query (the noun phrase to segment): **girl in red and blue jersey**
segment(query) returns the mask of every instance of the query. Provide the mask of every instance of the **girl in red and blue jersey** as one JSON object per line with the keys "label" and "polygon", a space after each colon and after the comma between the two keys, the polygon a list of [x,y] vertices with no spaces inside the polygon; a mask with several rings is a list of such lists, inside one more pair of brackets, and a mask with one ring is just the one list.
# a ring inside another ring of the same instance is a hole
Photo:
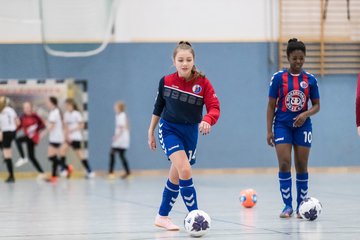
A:
{"label": "girl in red and blue jersey", "polygon": [[[297,216],[300,217],[298,211],[299,205],[306,196],[308,192],[308,161],[312,138],[312,126],[310,117],[320,111],[320,97],[316,78],[302,69],[305,60],[306,48],[304,43],[295,39],[290,39],[287,48],[287,56],[290,67],[274,74],[270,83],[269,100],[267,110],[267,141],[270,146],[275,146],[279,165],[279,178],[281,195],[285,206],[280,215],[281,218],[289,218],[293,215],[292,198],[291,156],[292,148],[294,149],[294,158],[296,173],[297,201]],[[311,106],[309,109],[308,102],[311,99]]]}
{"label": "girl in red and blue jersey", "polygon": [[[169,177],[164,189],[162,200],[158,214],[155,220],[155,225],[170,230],[179,230],[179,227],[172,223],[168,216],[179,193],[179,191],[189,212],[198,209],[196,194],[192,178],[191,165],[195,164],[195,158],[198,135],[198,131],[204,135],[209,134],[212,126],[216,123],[220,115],[220,104],[213,88],[209,80],[201,73],[197,71],[194,64],[195,56],[194,50],[189,42],[182,41],[176,47],[173,54],[173,62],[176,68],[177,72],[166,76],[161,79],[159,84],[157,97],[148,132],[148,143],[151,150],[156,150],[156,143],[154,135],[154,130],[158,124],[158,135],[160,144],[166,155],[171,162]],[[207,114],[202,116],[203,105],[206,106]]]}

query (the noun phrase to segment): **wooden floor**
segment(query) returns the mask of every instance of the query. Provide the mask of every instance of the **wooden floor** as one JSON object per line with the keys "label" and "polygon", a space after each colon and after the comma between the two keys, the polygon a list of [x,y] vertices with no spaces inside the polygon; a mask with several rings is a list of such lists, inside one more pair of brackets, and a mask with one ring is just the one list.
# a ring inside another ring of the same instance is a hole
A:
{"label": "wooden floor", "polygon": [[[165,176],[137,176],[125,181],[120,180],[110,181],[100,176],[92,180],[76,179],[70,181],[63,179],[56,184],[50,184],[32,179],[18,180],[15,184],[9,185],[0,182],[0,239],[15,240],[69,239],[73,240],[112,239],[122,240],[127,239],[139,240],[152,239],[190,239],[183,228],[178,232],[168,232],[153,226],[153,221],[158,209],[165,180]],[[294,218],[288,219],[280,219],[278,215],[282,207],[276,174],[235,174],[195,175],[194,180],[198,195],[199,207],[212,217],[212,230],[203,239],[239,239],[243,240],[262,239],[310,239],[314,240],[323,239],[360,239],[360,184],[360,174],[356,173],[341,174],[317,173],[310,176],[310,188],[309,195],[317,198],[323,203],[323,213],[314,223]],[[239,204],[238,197],[240,190],[250,187],[258,191],[258,204],[252,209],[245,209]],[[170,216],[175,223],[181,226],[187,210],[179,197]]]}

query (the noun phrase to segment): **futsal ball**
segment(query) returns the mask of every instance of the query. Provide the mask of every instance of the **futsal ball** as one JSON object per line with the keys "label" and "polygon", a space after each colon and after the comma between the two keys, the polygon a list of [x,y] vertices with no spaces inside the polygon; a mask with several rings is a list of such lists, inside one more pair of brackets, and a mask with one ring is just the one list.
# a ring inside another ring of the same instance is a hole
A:
{"label": "futsal ball", "polygon": [[299,207],[299,212],[302,218],[311,221],[317,219],[320,214],[322,210],[322,205],[318,199],[311,197],[306,197],[301,203]]}
{"label": "futsal ball", "polygon": [[192,236],[195,237],[200,237],[204,235],[210,230],[211,224],[211,219],[208,214],[201,210],[194,210],[190,212],[189,212],[185,218],[184,221],[184,227],[187,232]]}
{"label": "futsal ball", "polygon": [[240,192],[240,201],[243,206],[247,208],[251,208],[256,205],[257,201],[257,195],[255,190],[251,189],[247,189]]}

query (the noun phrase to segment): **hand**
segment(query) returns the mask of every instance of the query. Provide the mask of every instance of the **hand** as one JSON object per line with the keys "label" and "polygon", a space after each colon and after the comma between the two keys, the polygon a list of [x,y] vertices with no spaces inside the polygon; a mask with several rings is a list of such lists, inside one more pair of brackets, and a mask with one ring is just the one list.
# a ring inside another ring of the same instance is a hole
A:
{"label": "hand", "polygon": [[47,135],[47,131],[45,130],[46,131],[41,131],[39,135],[39,139],[41,140]]}
{"label": "hand", "polygon": [[152,132],[150,133],[148,133],[148,143],[149,147],[151,150],[155,150],[156,148],[156,141],[154,135],[154,133]]}
{"label": "hand", "polygon": [[360,137],[360,126],[358,126],[357,129],[358,134]]}
{"label": "hand", "polygon": [[307,119],[306,113],[304,112],[303,112],[293,119],[294,121],[293,126],[296,127],[300,127],[304,124]]}
{"label": "hand", "polygon": [[202,135],[205,135],[210,133],[211,129],[211,125],[205,121],[201,121],[200,125],[199,126],[199,130]]}
{"label": "hand", "polygon": [[267,142],[269,146],[274,147],[275,145],[274,136],[273,132],[268,132],[267,135]]}

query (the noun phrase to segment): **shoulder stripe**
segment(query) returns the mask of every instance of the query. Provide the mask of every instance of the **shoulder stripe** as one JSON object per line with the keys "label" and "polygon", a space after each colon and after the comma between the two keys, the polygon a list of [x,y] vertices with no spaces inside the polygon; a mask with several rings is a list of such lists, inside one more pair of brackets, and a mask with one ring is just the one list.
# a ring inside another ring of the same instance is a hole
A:
{"label": "shoulder stripe", "polygon": [[203,96],[197,95],[193,93],[192,93],[182,90],[168,86],[163,86],[166,88],[178,91],[184,93],[191,95],[196,97],[203,98]]}

